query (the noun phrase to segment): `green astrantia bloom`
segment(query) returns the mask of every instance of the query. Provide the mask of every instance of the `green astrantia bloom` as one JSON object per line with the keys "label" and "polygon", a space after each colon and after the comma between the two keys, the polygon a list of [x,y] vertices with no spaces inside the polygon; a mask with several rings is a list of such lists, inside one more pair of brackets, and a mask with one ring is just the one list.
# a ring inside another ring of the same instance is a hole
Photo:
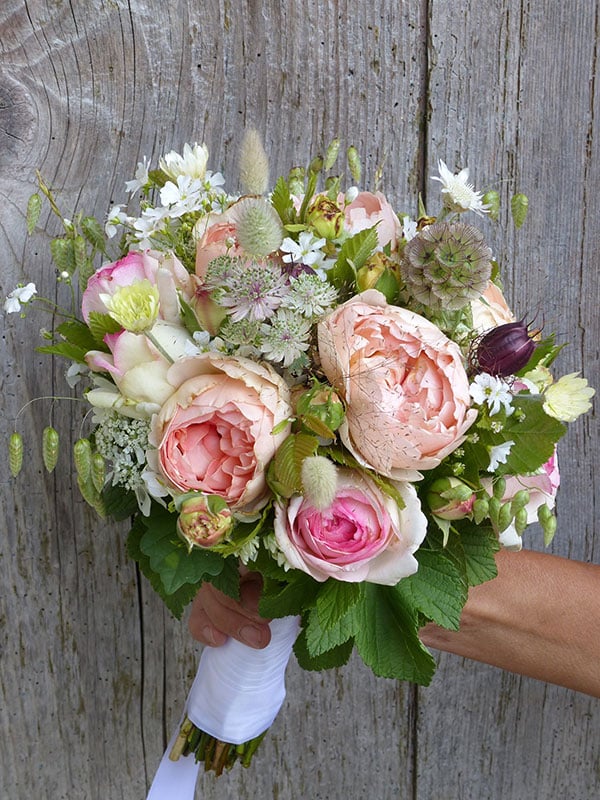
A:
{"label": "green astrantia bloom", "polygon": [[159,289],[148,280],[145,279],[120,288],[113,295],[101,294],[100,298],[105,305],[110,316],[124,328],[132,333],[141,333],[152,327],[158,317],[159,309]]}

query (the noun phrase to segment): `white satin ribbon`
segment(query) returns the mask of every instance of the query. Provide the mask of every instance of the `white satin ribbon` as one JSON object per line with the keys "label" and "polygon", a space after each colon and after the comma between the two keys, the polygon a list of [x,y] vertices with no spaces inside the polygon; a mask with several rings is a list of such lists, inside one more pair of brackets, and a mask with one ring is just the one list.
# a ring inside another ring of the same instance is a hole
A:
{"label": "white satin ribbon", "polygon": [[[206,647],[202,654],[197,673],[186,703],[186,714],[196,726],[219,739],[234,744],[241,744],[254,738],[268,729],[273,722],[285,698],[285,671],[299,628],[299,618],[287,617],[271,621],[271,642],[262,650],[253,649],[231,638],[221,648]],[[169,754],[179,731],[178,726],[161,761],[146,800],[193,800],[199,765],[192,754],[171,762]]]}

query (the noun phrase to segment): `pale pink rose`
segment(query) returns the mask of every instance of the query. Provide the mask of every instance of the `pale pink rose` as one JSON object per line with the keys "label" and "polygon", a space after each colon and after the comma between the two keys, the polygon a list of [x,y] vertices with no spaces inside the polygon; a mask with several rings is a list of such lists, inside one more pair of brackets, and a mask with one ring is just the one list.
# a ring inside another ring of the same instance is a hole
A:
{"label": "pale pink rose", "polygon": [[321,582],[331,577],[340,581],[353,582],[367,581],[373,583],[392,585],[417,571],[417,562],[413,555],[425,537],[427,526],[414,486],[406,482],[398,482],[397,487],[406,505],[402,510],[391,497],[382,492],[373,481],[356,471],[339,469],[336,495],[330,507],[323,511],[316,510],[304,496],[295,495],[285,504],[280,502],[276,504],[274,530],[278,545],[292,567],[302,570]]}
{"label": "pale pink rose", "polygon": [[486,289],[481,296],[481,298],[471,301],[471,308],[473,319],[473,329],[478,333],[483,333],[501,325],[514,322],[515,318],[506,301],[500,289],[491,281]]}
{"label": "pale pink rose", "polygon": [[[536,522],[538,509],[545,504],[550,508],[554,508],[557,493],[560,483],[560,475],[556,450],[551,457],[542,467],[539,474],[524,476],[505,476],[506,482],[505,491],[501,499],[503,503],[510,502],[520,490],[527,490],[529,494],[529,502],[525,507],[527,511],[527,525]],[[499,534],[499,542],[508,549],[521,550],[521,538],[517,533],[513,523]],[[493,489],[493,483],[491,479],[482,479],[482,485],[491,496]]]}
{"label": "pale pink rose", "polygon": [[[392,253],[396,250],[398,241],[402,234],[402,226],[392,206],[381,192],[372,193],[364,191],[359,193],[351,203],[345,206],[345,225],[347,232],[353,235],[364,229],[370,228],[377,224],[377,233],[379,246],[383,248],[390,243]],[[340,201],[343,208],[343,194]]]}
{"label": "pale pink rose", "polygon": [[82,313],[84,320],[88,323],[90,312],[105,314],[109,312],[101,297],[103,295],[112,295],[121,288],[146,280],[158,287],[160,307],[159,317],[170,322],[178,322],[180,313],[176,289],[186,287],[189,283],[189,275],[183,266],[173,254],[164,254],[152,251],[130,251],[124,258],[103,267],[90,277],[82,298]]}
{"label": "pale pink rose", "polygon": [[196,246],[196,261],[195,268],[197,277],[205,278],[208,265],[212,260],[225,255],[235,257],[243,254],[237,242],[236,236],[237,232],[232,213],[228,210],[221,214],[212,214],[208,218],[200,220],[196,227],[196,232],[199,237]]}
{"label": "pale pink rose", "polygon": [[469,382],[458,346],[426,319],[406,309],[388,305],[380,291],[368,290],[335,309],[318,325],[318,344],[323,372],[347,404],[346,424],[339,430],[345,445],[366,465],[385,475],[393,477],[410,477],[398,471],[434,468],[464,440],[466,432],[476,417],[477,411],[470,408]]}
{"label": "pale pink rose", "polygon": [[193,341],[184,328],[159,320],[152,328],[153,335],[163,351],[169,354],[171,360],[167,359],[145,335],[124,331],[104,336],[104,340],[111,352],[89,351],[86,355],[86,363],[94,372],[108,372],[125,400],[131,404],[149,404],[157,409],[173,392],[175,387],[168,382],[167,375],[173,361],[184,356]]}
{"label": "pale pink rose", "polygon": [[269,366],[243,358],[236,358],[207,353],[179,361],[170,368],[167,379],[178,389],[166,401],[157,416],[153,418],[151,442],[158,450],[157,469],[171,489],[178,493],[200,492],[222,496],[231,509],[250,513],[262,507],[268,499],[265,471],[276,450],[290,432],[289,424],[274,434],[273,429],[292,415],[288,386]]}

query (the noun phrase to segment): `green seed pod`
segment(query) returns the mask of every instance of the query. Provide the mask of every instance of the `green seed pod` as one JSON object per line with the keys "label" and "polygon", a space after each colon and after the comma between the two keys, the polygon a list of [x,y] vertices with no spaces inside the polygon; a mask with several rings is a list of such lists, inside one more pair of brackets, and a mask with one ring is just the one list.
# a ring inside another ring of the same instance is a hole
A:
{"label": "green seed pod", "polygon": [[318,174],[322,171],[324,163],[323,156],[315,156],[312,160],[309,166],[309,172]]}
{"label": "green seed pod", "polygon": [[503,477],[499,477],[495,482],[493,488],[493,496],[498,499],[501,500],[506,490],[506,481]]}
{"label": "green seed pod", "polygon": [[537,513],[538,520],[543,527],[547,520],[554,516],[552,511],[547,504],[543,504],[538,508]]}
{"label": "green seed pod", "polygon": [[515,513],[519,510],[524,508],[528,504],[530,499],[530,495],[528,490],[523,489],[519,491],[513,496],[512,501],[512,506]]}
{"label": "green seed pod", "polygon": [[77,480],[79,489],[82,496],[88,505],[95,508],[99,500],[99,496],[90,480],[83,480],[79,473]]}
{"label": "green seed pod", "polygon": [[92,453],[90,441],[85,438],[81,438],[74,443],[73,453],[76,470],[78,475],[82,482],[87,483],[90,477],[91,469]]}
{"label": "green seed pod", "polygon": [[495,221],[498,219],[500,204],[500,196],[498,192],[494,190],[490,190],[483,195],[482,200],[483,204],[488,205],[488,216]]}
{"label": "green seed pod", "polygon": [[106,472],[104,456],[97,452],[92,455],[91,476],[92,482],[97,492],[101,492],[104,485]]}
{"label": "green seed pod", "polygon": [[514,522],[516,531],[518,535],[522,535],[528,524],[528,517],[526,508],[520,508],[515,515]]}
{"label": "green seed pod", "polygon": [[523,225],[527,214],[529,202],[527,196],[521,193],[516,193],[511,200],[511,211],[514,223],[517,229]]}
{"label": "green seed pod", "polygon": [[23,456],[23,442],[21,434],[14,432],[9,439],[9,466],[11,474],[14,478],[18,475],[22,468]]}
{"label": "green seed pod", "polygon": [[35,229],[41,212],[42,202],[40,195],[37,193],[33,193],[30,197],[28,201],[26,218],[28,235],[31,235]]}
{"label": "green seed pod", "polygon": [[498,528],[499,532],[503,531],[509,526],[513,519],[513,515],[511,507],[511,502],[501,505],[498,516]]}
{"label": "green seed pod", "polygon": [[479,525],[488,515],[489,511],[489,502],[487,498],[483,497],[478,499],[474,502],[472,510],[475,523]]}
{"label": "green seed pod", "polygon": [[327,149],[323,166],[326,171],[330,170],[333,166],[338,156],[340,145],[340,140],[336,138],[332,140]]}
{"label": "green seed pod", "polygon": [[289,190],[292,195],[300,195],[304,194],[305,186],[305,171],[303,167],[294,167],[289,171],[288,180]]}
{"label": "green seed pod", "polygon": [[500,502],[497,498],[493,497],[489,501],[489,517],[493,524],[498,525],[499,514],[501,506]]}
{"label": "green seed pod", "polygon": [[555,516],[551,515],[542,525],[544,536],[544,543],[547,547],[552,541],[554,537],[557,527],[557,520]]}
{"label": "green seed pod", "polygon": [[55,468],[58,460],[59,444],[59,434],[53,427],[49,426],[43,430],[42,445],[42,449],[43,461],[46,469],[50,474]]}
{"label": "green seed pod", "polygon": [[347,157],[350,170],[353,180],[357,185],[360,181],[362,169],[360,159],[358,152],[354,146],[350,146],[347,151]]}

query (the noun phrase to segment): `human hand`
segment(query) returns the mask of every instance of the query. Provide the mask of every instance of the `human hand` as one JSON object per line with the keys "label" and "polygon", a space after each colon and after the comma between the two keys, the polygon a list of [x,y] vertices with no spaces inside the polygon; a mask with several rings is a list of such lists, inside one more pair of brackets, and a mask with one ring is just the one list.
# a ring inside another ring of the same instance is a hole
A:
{"label": "human hand", "polygon": [[188,624],[191,635],[203,644],[211,646],[221,646],[230,636],[251,647],[261,649],[269,644],[271,636],[268,622],[258,614],[258,605],[262,587],[262,579],[258,573],[248,572],[240,576],[240,600],[236,601],[222,593],[209,583],[202,584],[193,602]]}

